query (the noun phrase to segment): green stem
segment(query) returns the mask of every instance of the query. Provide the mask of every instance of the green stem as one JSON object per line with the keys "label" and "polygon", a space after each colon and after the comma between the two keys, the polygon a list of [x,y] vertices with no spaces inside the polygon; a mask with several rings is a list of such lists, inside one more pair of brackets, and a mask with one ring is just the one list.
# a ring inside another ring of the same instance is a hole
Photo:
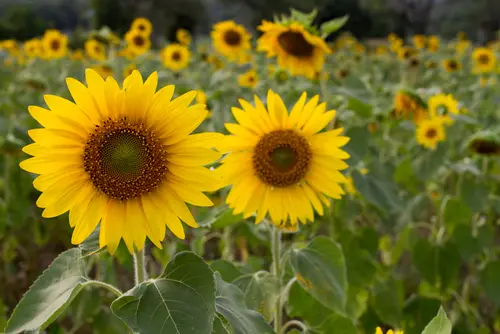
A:
{"label": "green stem", "polygon": [[234,259],[234,245],[232,237],[234,228],[232,225],[229,225],[224,228],[223,234],[222,238],[224,242],[224,247],[223,251],[222,258],[228,261],[233,261]]}
{"label": "green stem", "polygon": [[277,333],[280,334],[285,334],[289,328],[293,326],[300,327],[302,332],[307,332],[308,328],[307,327],[303,322],[297,320],[293,320],[293,319],[289,321],[284,325],[282,330],[281,333]]}
{"label": "green stem", "polygon": [[281,296],[281,288],[282,283],[281,270],[280,258],[281,248],[281,233],[279,228],[271,224],[271,246],[273,266],[272,267],[272,273],[277,279],[278,290],[279,294],[276,302],[274,318],[274,329],[276,333],[281,333],[281,317],[282,313]]}
{"label": "green stem", "polygon": [[134,262],[135,281],[135,285],[137,285],[143,282],[147,279],[145,264],[145,247],[143,247],[142,250],[134,252],[133,256]]}
{"label": "green stem", "polygon": [[105,288],[106,289],[114,294],[118,297],[122,296],[122,292],[114,286],[104,282],[95,280],[90,280],[82,284],[83,287],[90,285],[92,285]]}

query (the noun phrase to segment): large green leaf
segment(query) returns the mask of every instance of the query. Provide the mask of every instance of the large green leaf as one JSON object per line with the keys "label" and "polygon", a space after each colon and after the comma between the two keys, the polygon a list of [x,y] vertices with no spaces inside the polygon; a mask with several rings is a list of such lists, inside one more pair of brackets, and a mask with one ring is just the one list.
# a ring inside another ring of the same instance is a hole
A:
{"label": "large green leaf", "polygon": [[243,275],[243,274],[240,270],[235,267],[233,263],[230,262],[225,260],[220,259],[214,261],[210,263],[210,267],[214,272],[218,271],[224,280],[228,282],[231,282],[239,277]]}
{"label": "large green leaf", "polygon": [[355,169],[351,174],[355,187],[367,201],[381,209],[387,211],[387,212],[398,211],[402,209],[402,203],[400,198],[397,194],[397,189],[394,184],[379,178],[370,173],[363,175]]}
{"label": "large green leaf", "polygon": [[299,249],[295,249],[291,252],[290,259],[292,267],[301,286],[315,298],[327,307],[341,314],[345,314],[347,295],[347,289],[346,266],[343,253],[341,247],[323,235],[312,240],[305,248]]}
{"label": "large green leaf", "polygon": [[436,150],[429,150],[424,152],[418,156],[415,160],[413,164],[413,169],[416,175],[420,180],[424,181],[430,179],[438,170],[442,165],[443,167],[446,157],[446,149],[447,149],[445,145],[439,144]]}
{"label": "large green leaf", "polygon": [[402,318],[403,300],[401,282],[391,278],[387,281],[381,282],[375,286],[372,291],[372,304],[375,311],[382,321],[395,327],[399,327]]}
{"label": "large green leaf", "polygon": [[422,334],[451,334],[452,328],[451,322],[450,321],[447,316],[442,307],[441,307],[438,312],[438,313],[425,328]]}
{"label": "large green leaf", "polygon": [[215,313],[215,284],[212,272],[208,265],[198,256],[190,252],[180,252],[169,263],[161,276],[156,279],[143,282],[114,301],[111,306],[113,313],[128,324],[130,328],[139,333],[176,334],[211,334]]}
{"label": "large green leaf", "polygon": [[500,285],[498,284],[500,275],[500,260],[496,260],[488,263],[481,273],[481,285],[486,293],[487,297],[491,300],[498,306],[500,306]]}
{"label": "large green leaf", "polygon": [[218,313],[222,314],[229,323],[234,331],[234,334],[250,334],[257,333],[262,334],[275,333],[269,325],[261,314],[255,311],[248,309],[245,303],[245,297],[242,291],[233,284],[223,281],[219,273],[215,273],[216,291],[216,309]]}
{"label": "large green leaf", "polygon": [[351,156],[348,161],[349,165],[353,165],[363,160],[368,152],[368,148],[370,141],[370,134],[366,127],[352,127],[346,131],[345,135],[351,139],[345,147],[345,149]]}
{"label": "large green leaf", "polygon": [[71,302],[82,288],[82,283],[86,282],[81,250],[77,248],[72,248],[60,254],[35,282],[21,300],[14,310],[5,330],[6,334],[20,333],[26,331],[35,330],[46,327],[60,315]]}
{"label": "large green leaf", "polygon": [[315,333],[316,332],[323,334],[328,334],[332,333],[339,334],[350,334],[357,333],[357,330],[352,321],[349,319],[336,314],[332,314],[321,324],[319,328],[315,329]]}

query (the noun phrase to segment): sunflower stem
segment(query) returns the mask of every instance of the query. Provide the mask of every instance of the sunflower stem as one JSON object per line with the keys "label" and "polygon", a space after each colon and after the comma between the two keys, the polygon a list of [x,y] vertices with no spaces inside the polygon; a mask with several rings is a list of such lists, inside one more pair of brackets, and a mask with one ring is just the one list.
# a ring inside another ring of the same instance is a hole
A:
{"label": "sunflower stem", "polygon": [[134,262],[135,284],[136,285],[137,285],[143,282],[147,279],[145,264],[145,248],[144,246],[141,250],[137,251],[134,252],[133,256]]}
{"label": "sunflower stem", "polygon": [[281,272],[280,256],[281,252],[281,233],[279,228],[271,224],[271,246],[273,266],[272,267],[272,273],[277,279],[277,288],[279,293],[276,301],[274,319],[274,329],[276,333],[281,333],[281,317],[282,313],[281,294],[282,283]]}

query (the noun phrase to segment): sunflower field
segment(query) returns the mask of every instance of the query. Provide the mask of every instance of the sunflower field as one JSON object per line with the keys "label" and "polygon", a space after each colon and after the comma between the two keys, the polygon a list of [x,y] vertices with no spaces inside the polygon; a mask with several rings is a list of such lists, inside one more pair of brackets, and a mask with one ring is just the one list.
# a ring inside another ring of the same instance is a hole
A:
{"label": "sunflower field", "polygon": [[58,30],[47,30],[44,35],[26,41],[2,40],[0,46],[0,333],[284,334],[314,333],[319,334],[477,334],[500,333],[499,162],[500,40],[478,46],[462,34],[448,41],[432,35],[417,35],[404,39],[392,33],[384,39],[361,41],[348,34],[337,34],[349,17],[342,17],[314,26],[315,14],[291,10],[290,14],[263,22],[252,30],[231,20],[216,23],[209,37],[195,39],[188,30],[178,29],[175,42],[157,43],[150,38],[154,27],[147,18],[136,18],[123,37],[106,28],[88,33],[81,49],[70,47],[70,36]]}

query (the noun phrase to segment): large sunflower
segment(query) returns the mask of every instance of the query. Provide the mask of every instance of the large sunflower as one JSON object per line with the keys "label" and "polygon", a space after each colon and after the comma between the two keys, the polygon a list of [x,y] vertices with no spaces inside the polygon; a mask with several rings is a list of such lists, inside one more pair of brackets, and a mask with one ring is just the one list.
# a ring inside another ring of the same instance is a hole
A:
{"label": "large sunflower", "polygon": [[160,56],[163,63],[165,67],[173,71],[178,71],[182,70],[188,66],[190,59],[190,54],[189,50],[186,46],[178,44],[172,43],[165,47],[161,52]]}
{"label": "large sunflower", "polygon": [[105,60],[106,58],[105,46],[101,43],[95,39],[90,39],[85,42],[84,48],[86,53],[89,58],[96,60]]}
{"label": "large sunflower", "polygon": [[145,34],[138,30],[131,30],[126,33],[125,38],[127,42],[128,48],[137,55],[141,55],[147,52],[151,47],[151,42],[148,35]]}
{"label": "large sunflower", "polygon": [[474,67],[473,69],[474,73],[488,73],[493,71],[496,69],[497,59],[493,51],[487,48],[476,48],[473,52],[472,56],[474,63]]}
{"label": "large sunflower", "polygon": [[61,58],[65,56],[67,52],[68,37],[57,30],[51,30],[46,31],[43,37],[42,42],[43,48],[45,55],[48,59],[57,59]]}
{"label": "large sunflower", "polygon": [[435,118],[426,119],[420,122],[417,127],[416,134],[416,138],[418,143],[425,147],[433,150],[436,149],[438,143],[445,140],[445,131],[442,120],[440,118],[434,117]]}
{"label": "large sunflower", "polygon": [[270,90],[267,96],[267,107],[255,96],[255,107],[246,101],[240,100],[241,108],[232,108],[233,115],[240,124],[226,124],[226,128],[232,135],[226,136],[218,147],[221,152],[230,152],[217,170],[221,175],[226,185],[233,184],[226,201],[236,214],[243,213],[246,218],[257,212],[256,223],[261,222],[268,212],[273,223],[282,226],[296,226],[298,221],[304,223],[314,220],[314,209],[321,215],[324,213],[322,203],[329,205],[327,196],[339,199],[344,192],[338,183],[345,183],[348,179],[339,171],[349,167],[343,160],[349,158],[348,154],[340,148],[348,142],[349,138],[341,136],[342,128],[319,133],[335,118],[336,111],[332,110],[325,112],[326,107],[325,103],[318,104],[319,99],[317,95],[306,103],[306,92],[302,95],[289,114],[286,107],[279,96]]}
{"label": "large sunflower", "polygon": [[311,33],[302,25],[298,23],[292,23],[288,25],[284,25],[267,21],[263,21],[263,23],[257,28],[264,33],[257,41],[258,45],[257,50],[266,52],[268,57],[272,57],[277,56],[278,63],[280,66],[288,69],[292,75],[303,75],[309,78],[314,78],[315,73],[321,71],[324,63],[325,55],[332,52],[326,43],[322,38]]}
{"label": "large sunflower", "polygon": [[244,26],[237,24],[233,21],[223,21],[214,25],[211,33],[211,37],[216,51],[227,58],[232,61],[236,61],[251,48],[250,39],[251,41],[251,36],[247,31]]}
{"label": "large sunflower", "polygon": [[110,253],[114,253],[122,237],[130,252],[142,249],[147,237],[159,248],[166,232],[165,224],[178,238],[184,238],[184,230],[179,218],[191,227],[198,227],[185,202],[201,206],[209,206],[213,204],[201,191],[215,191],[219,185],[215,172],[203,167],[220,158],[220,154],[210,148],[222,136],[214,133],[189,134],[203,121],[207,113],[204,105],[189,106],[197,94],[193,90],[173,100],[174,86],[170,85],[156,92],[158,77],[155,71],[144,83],[139,72],[135,71],[124,81],[122,89],[111,76],[105,81],[93,70],[87,69],[86,74],[87,87],[73,78],[67,78],[68,87],[75,103],[57,96],[45,95],[45,100],[50,110],[31,105],[29,112],[43,127],[28,132],[35,142],[22,149],[33,157],[20,163],[21,168],[39,175],[34,182],[34,187],[42,192],[37,201],[38,206],[44,208],[43,217],[54,217],[69,211],[70,226],[74,227],[72,243],[79,244],[100,224],[100,247],[107,246]]}

